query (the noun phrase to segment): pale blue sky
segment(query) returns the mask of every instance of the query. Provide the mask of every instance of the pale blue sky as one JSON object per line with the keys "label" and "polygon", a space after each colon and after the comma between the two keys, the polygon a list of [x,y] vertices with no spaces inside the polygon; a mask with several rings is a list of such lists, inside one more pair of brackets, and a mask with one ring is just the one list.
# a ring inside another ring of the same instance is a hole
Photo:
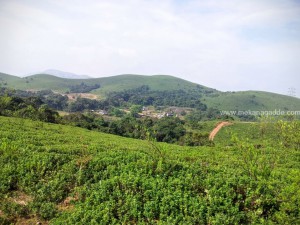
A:
{"label": "pale blue sky", "polygon": [[15,75],[23,75],[52,68],[70,72],[98,77],[129,73],[150,75],[151,74],[169,74],[224,91],[231,90],[263,90],[287,94],[290,87],[296,88],[297,95],[300,96],[300,1],[282,0],[190,0],[183,1],[177,0],[47,0],[36,1],[32,0],[14,0],[6,1],[0,0],[0,26],[1,30],[0,41],[0,71]]}

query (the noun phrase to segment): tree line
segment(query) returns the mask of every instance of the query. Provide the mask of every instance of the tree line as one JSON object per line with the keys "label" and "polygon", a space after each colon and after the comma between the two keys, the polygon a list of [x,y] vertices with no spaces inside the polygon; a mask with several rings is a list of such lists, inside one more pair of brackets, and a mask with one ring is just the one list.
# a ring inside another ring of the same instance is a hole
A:
{"label": "tree line", "polygon": [[56,110],[61,110],[69,112],[75,112],[87,110],[94,110],[101,109],[108,110],[114,107],[129,107],[132,105],[155,106],[166,106],[189,107],[204,111],[207,110],[207,106],[199,100],[201,96],[197,91],[189,92],[183,90],[167,91],[151,91],[148,86],[142,86],[138,88],[117,92],[110,92],[105,99],[101,100],[90,99],[78,97],[73,101],[68,101],[68,96],[55,93],[51,90],[45,90],[33,92],[18,90],[10,90],[2,87],[0,91],[1,95],[15,96],[27,98],[28,97],[37,97],[50,107]]}
{"label": "tree line", "polygon": [[22,98],[22,97],[3,95],[5,96],[0,96],[0,115],[5,116],[25,118],[47,122],[77,126],[91,130],[97,130],[103,132],[131,138],[154,140],[161,142],[174,143],[184,145],[205,145],[210,144],[208,141],[208,133],[200,134],[195,134],[186,130],[186,125],[194,123],[191,119],[186,122],[176,117],[166,117],[161,119],[149,118],[137,118],[135,115],[135,107],[133,107],[132,112],[117,119],[113,120],[105,119],[102,116],[91,113],[86,113],[84,114],[79,112],[61,116],[59,116],[58,112],[52,109],[39,98],[37,97],[32,97]]}

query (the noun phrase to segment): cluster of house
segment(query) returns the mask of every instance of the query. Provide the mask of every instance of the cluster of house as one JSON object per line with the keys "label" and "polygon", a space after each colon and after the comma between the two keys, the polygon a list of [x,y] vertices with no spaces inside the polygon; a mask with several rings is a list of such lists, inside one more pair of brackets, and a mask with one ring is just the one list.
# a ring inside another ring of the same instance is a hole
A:
{"label": "cluster of house", "polygon": [[158,113],[153,111],[149,111],[146,107],[143,107],[143,112],[139,114],[141,117],[145,117],[147,116],[157,118],[159,119],[165,117],[177,117],[181,115],[182,115],[183,112],[185,112],[185,109],[178,107],[170,107],[166,109],[165,110],[165,111]]}
{"label": "cluster of house", "polygon": [[105,110],[100,110],[97,112],[101,115],[108,115],[108,112]]}
{"label": "cluster of house", "polygon": [[[157,118],[160,118],[158,119],[165,117],[172,117],[175,115],[171,112],[162,112],[164,113],[157,114]],[[179,115],[176,114],[175,116],[177,117]]]}
{"label": "cluster of house", "polygon": [[[163,112],[158,113],[153,110],[149,110],[148,107],[143,107],[142,110],[141,114],[140,112],[139,115],[141,117],[152,117],[160,119],[160,118],[167,117],[177,117],[187,110],[182,108],[176,107],[170,107]],[[102,115],[108,115],[108,112],[105,110],[95,110],[97,111],[91,110],[93,112]]]}
{"label": "cluster of house", "polygon": [[91,112],[96,113],[102,115],[108,115],[108,112],[105,110],[98,110],[94,111],[96,110],[91,110]]}

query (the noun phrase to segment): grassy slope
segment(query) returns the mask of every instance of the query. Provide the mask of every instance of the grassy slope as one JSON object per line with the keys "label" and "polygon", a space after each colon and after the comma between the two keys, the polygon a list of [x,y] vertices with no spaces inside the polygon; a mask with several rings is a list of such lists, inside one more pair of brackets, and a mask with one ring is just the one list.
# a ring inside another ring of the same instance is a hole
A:
{"label": "grassy slope", "polygon": [[[174,77],[163,75],[148,76],[136,75],[121,75],[103,78],[87,79],[66,79],[44,74],[35,75],[25,78],[20,78],[4,74],[0,74],[1,82],[2,84],[6,82],[8,87],[25,90],[32,89],[38,90],[45,89],[50,89],[61,92],[68,91],[69,86],[79,84],[83,82],[87,84],[100,84],[101,88],[92,91],[92,93],[103,96],[107,93],[114,91],[118,91],[140,87],[142,85],[148,85],[153,90],[176,90],[180,89],[189,90],[194,90],[197,88],[197,84]],[[273,110],[277,109],[286,110],[300,110],[300,99],[292,97],[272,93],[257,91],[251,91],[223,93],[203,86],[199,86],[205,89],[213,90],[215,97],[209,96],[204,96],[204,103],[210,107],[214,107],[223,110]]]}
{"label": "grassy slope", "polygon": [[258,91],[243,91],[239,92],[229,92],[223,93],[216,97],[206,97],[204,102],[210,107],[214,107],[223,110],[272,110],[278,109],[285,110],[300,110],[300,99],[298,98],[277,94],[273,93]]}
{"label": "grassy slope", "polygon": [[[232,137],[235,136],[242,140],[244,140],[248,139],[255,143],[256,144],[262,141],[265,137],[261,136],[261,128],[263,124],[264,123],[254,122],[232,122],[233,123],[232,125],[223,127],[217,134],[214,139],[214,142],[218,145],[232,145],[234,141],[233,141]],[[275,138],[272,136],[274,133],[270,127],[274,126],[272,125],[274,124],[269,124],[268,132],[266,134],[268,138]]]}
{"label": "grassy slope", "polygon": [[2,85],[6,82],[7,82],[9,86],[19,82],[21,78],[16,76],[11,75],[3,73],[0,73],[0,84]]}
{"label": "grassy slope", "polygon": [[35,90],[51,89],[57,91],[63,91],[61,92],[67,91],[69,86],[72,85],[79,84],[85,80],[80,80],[66,79],[53,76],[44,74],[33,75],[28,77],[22,78],[7,75],[3,77],[3,74],[0,74],[0,78],[1,76],[3,81],[7,82],[7,86],[15,89],[28,90],[32,89]]}
{"label": "grassy slope", "polygon": [[164,75],[147,76],[137,75],[120,75],[118,76],[109,77],[103,78],[99,78],[103,87],[103,92],[106,92],[122,90],[135,88],[143,85],[147,85],[153,90],[174,90],[183,89],[187,90],[196,88],[196,84],[187,81],[182,79],[170,76]]}
{"label": "grassy slope", "polygon": [[13,88],[20,89],[39,89],[37,90],[46,89],[50,89],[58,91],[67,91],[71,85],[79,84],[83,82],[87,84],[100,84],[101,88],[93,91],[93,93],[104,94],[108,92],[125,90],[139,87],[143,85],[147,85],[153,90],[167,90],[190,89],[196,89],[196,84],[175,77],[163,75],[148,76],[136,75],[121,75],[109,77],[88,79],[66,79],[44,74],[33,75],[26,78],[17,78],[12,76],[4,75],[0,74],[3,80],[3,81],[7,82],[8,86]]}

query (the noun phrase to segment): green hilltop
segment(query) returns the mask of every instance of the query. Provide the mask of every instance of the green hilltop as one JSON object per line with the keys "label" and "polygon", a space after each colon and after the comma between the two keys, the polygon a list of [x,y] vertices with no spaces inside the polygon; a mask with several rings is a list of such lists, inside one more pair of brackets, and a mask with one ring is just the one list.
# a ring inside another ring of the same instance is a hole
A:
{"label": "green hilltop", "polygon": [[108,77],[87,79],[67,79],[45,74],[38,74],[22,78],[6,74],[0,73],[0,82],[1,86],[24,90],[39,90],[50,89],[62,93],[69,91],[70,87],[75,85],[79,85],[83,83],[87,85],[94,85],[99,84],[100,88],[92,90],[91,93],[103,97],[112,92],[117,92],[137,88],[146,85],[153,91],[166,91],[183,90],[195,93],[199,93],[199,99],[209,107],[216,108],[220,110],[273,110],[277,109],[284,110],[300,110],[300,100],[299,98],[261,91],[251,91],[223,92],[175,77],[166,75],[156,75],[150,76],[127,74]]}
{"label": "green hilltop", "polygon": [[217,108],[221,110],[254,110],[252,111],[259,110],[300,110],[300,99],[295,97],[288,96],[274,93],[259,91],[240,91],[236,92],[223,92],[216,96],[212,97],[205,97],[204,102],[209,107]]}
{"label": "green hilltop", "polygon": [[[39,74],[21,78],[5,74],[0,73],[0,83],[6,83],[7,86],[12,88],[24,90],[36,90],[51,89],[55,91],[59,91],[63,92],[68,91],[71,85],[78,85],[82,83],[85,83],[89,85],[98,84],[102,86],[97,90],[93,90],[94,93],[100,94],[137,88],[143,85],[147,85],[153,90],[163,91],[165,90],[192,89],[196,89],[198,85],[188,81],[178,78],[172,76],[164,75],[158,75],[148,76],[127,74],[108,77],[87,79],[72,79],[62,78],[50,75],[44,74]],[[209,89],[203,86],[201,86],[202,88]]]}

